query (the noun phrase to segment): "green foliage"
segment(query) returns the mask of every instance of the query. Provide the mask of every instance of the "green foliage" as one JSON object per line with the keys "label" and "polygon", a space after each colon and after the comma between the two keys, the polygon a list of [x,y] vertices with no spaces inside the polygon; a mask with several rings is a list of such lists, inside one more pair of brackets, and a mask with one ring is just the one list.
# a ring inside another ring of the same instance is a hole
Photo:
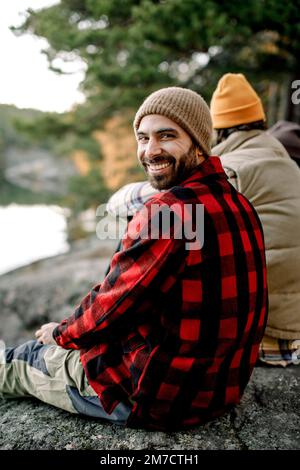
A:
{"label": "green foliage", "polygon": [[30,122],[34,119],[36,119],[42,115],[43,113],[36,110],[26,109],[19,109],[14,106],[1,104],[0,107],[0,137],[2,145],[6,147],[12,145],[16,145],[20,147],[27,147],[31,145],[31,139],[24,135],[20,134],[16,128],[16,123],[18,119],[22,119],[23,122],[26,123]]}
{"label": "green foliage", "polygon": [[0,206],[4,206],[8,205],[13,202],[17,204],[23,205],[42,204],[56,204],[58,205],[62,203],[61,199],[57,196],[50,193],[38,193],[18,186],[7,181],[2,177],[0,175]]}
{"label": "green foliage", "polygon": [[[76,0],[62,0],[59,4],[38,12],[31,12],[20,31],[32,31],[35,35],[46,37],[51,45],[46,52],[53,67],[56,58],[70,59],[77,56],[83,59],[87,65],[86,78],[82,85],[87,97],[94,100],[94,104],[98,104],[98,120],[117,109],[135,106],[152,89],[165,84],[186,84],[200,91],[205,90],[208,79],[201,82],[203,70],[207,73],[218,67],[221,72],[234,69],[280,75],[280,67],[284,66],[286,72],[297,71],[300,46],[300,0],[281,2],[274,0],[251,0],[245,3],[235,0],[222,2],[210,0]],[[196,60],[199,53],[208,53],[209,63],[204,67]],[[269,69],[263,69],[267,64]]]}
{"label": "green foliage", "polygon": [[[99,162],[101,154],[98,142],[88,133],[84,130],[75,134],[72,126],[72,122],[69,114],[44,113],[34,110],[24,110],[8,105],[0,105],[0,205],[6,205],[12,202],[20,204],[34,204],[38,203],[66,205],[78,212],[92,206],[96,206],[101,202],[105,202],[108,194],[99,170]],[[27,150],[40,148],[50,151],[52,155],[69,155],[74,149],[86,151],[93,165],[93,170],[86,176],[75,176],[70,179],[68,190],[68,196],[64,197],[46,192],[34,192],[28,189],[22,188],[5,180],[4,173],[6,164],[4,156],[7,151],[12,148],[22,156],[22,148]]]}
{"label": "green foliage", "polygon": [[11,146],[17,146],[22,149],[27,148],[32,144],[30,138],[22,134],[20,134],[16,128],[16,120],[21,116],[24,123],[28,122],[28,121],[41,115],[38,111],[32,110],[21,110],[13,106],[7,105],[0,105],[0,174],[1,196],[3,196],[4,187],[3,184],[4,172],[6,164],[5,159],[5,151]]}
{"label": "green foliage", "polygon": [[70,178],[68,195],[64,198],[63,203],[72,208],[76,214],[91,207],[95,208],[100,204],[105,203],[109,197],[109,193],[103,181],[100,169],[97,165],[94,164],[87,175],[80,175]]}
{"label": "green foliage", "polygon": [[277,0],[249,0],[249,2],[209,0],[61,0],[59,4],[29,14],[22,27],[14,29],[16,33],[29,32],[47,39],[49,46],[46,52],[52,70],[63,73],[56,60],[71,61],[79,57],[86,65],[86,75],[81,85],[87,101],[69,113],[59,116],[48,116],[31,128],[32,133],[39,137],[52,135],[65,140],[65,149],[83,139],[91,157],[97,159],[94,145],[90,139],[92,131],[100,127],[107,118],[120,111],[131,119],[136,108],[148,93],[160,87],[174,85],[186,86],[199,92],[208,100],[220,76],[227,72],[244,72],[262,95],[267,105],[269,81],[285,84],[288,91],[291,79],[299,78],[300,28],[300,0],[281,2]]}

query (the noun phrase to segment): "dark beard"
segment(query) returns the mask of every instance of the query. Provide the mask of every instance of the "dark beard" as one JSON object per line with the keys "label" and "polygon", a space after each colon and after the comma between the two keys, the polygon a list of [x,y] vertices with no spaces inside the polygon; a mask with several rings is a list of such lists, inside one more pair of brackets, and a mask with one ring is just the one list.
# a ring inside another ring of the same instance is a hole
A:
{"label": "dark beard", "polygon": [[148,176],[148,180],[153,187],[154,188],[160,190],[170,189],[170,188],[179,184],[183,181],[189,176],[191,172],[199,163],[196,153],[195,145],[193,143],[188,151],[188,152],[182,155],[178,161],[173,156],[169,155],[161,155],[160,158],[171,163],[170,171],[168,175],[149,175],[146,169],[145,170]]}

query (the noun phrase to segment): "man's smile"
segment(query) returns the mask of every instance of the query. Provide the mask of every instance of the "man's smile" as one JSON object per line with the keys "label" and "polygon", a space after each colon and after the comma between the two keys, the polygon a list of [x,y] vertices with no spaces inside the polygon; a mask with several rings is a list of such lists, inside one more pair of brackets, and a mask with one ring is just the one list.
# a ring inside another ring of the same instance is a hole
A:
{"label": "man's smile", "polygon": [[172,165],[172,162],[158,163],[152,162],[154,163],[148,163],[146,164],[147,172],[152,174],[155,175],[166,173],[168,168]]}

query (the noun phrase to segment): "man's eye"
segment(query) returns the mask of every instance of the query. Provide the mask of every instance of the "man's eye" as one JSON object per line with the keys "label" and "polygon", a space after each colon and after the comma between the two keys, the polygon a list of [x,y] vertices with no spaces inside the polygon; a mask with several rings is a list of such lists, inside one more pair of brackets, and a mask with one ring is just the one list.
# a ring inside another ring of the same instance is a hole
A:
{"label": "man's eye", "polygon": [[138,136],[138,141],[141,142],[147,142],[148,141],[148,137],[144,136]]}
{"label": "man's eye", "polygon": [[175,136],[173,134],[167,133],[163,133],[165,134],[161,134],[161,138],[165,138],[163,139],[168,138],[172,138]]}

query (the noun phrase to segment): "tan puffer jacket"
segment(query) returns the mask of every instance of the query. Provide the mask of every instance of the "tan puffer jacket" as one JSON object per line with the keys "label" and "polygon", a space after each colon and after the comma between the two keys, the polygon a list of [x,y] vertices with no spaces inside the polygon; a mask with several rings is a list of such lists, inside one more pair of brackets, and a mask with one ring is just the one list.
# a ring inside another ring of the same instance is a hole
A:
{"label": "tan puffer jacket", "polygon": [[233,186],[247,197],[256,209],[263,226],[265,239],[268,276],[269,302],[269,315],[266,333],[276,338],[289,339],[300,339],[300,170],[297,165],[289,156],[279,141],[263,131],[254,130],[234,132],[223,142],[213,148],[213,155],[220,155],[223,166]]}

